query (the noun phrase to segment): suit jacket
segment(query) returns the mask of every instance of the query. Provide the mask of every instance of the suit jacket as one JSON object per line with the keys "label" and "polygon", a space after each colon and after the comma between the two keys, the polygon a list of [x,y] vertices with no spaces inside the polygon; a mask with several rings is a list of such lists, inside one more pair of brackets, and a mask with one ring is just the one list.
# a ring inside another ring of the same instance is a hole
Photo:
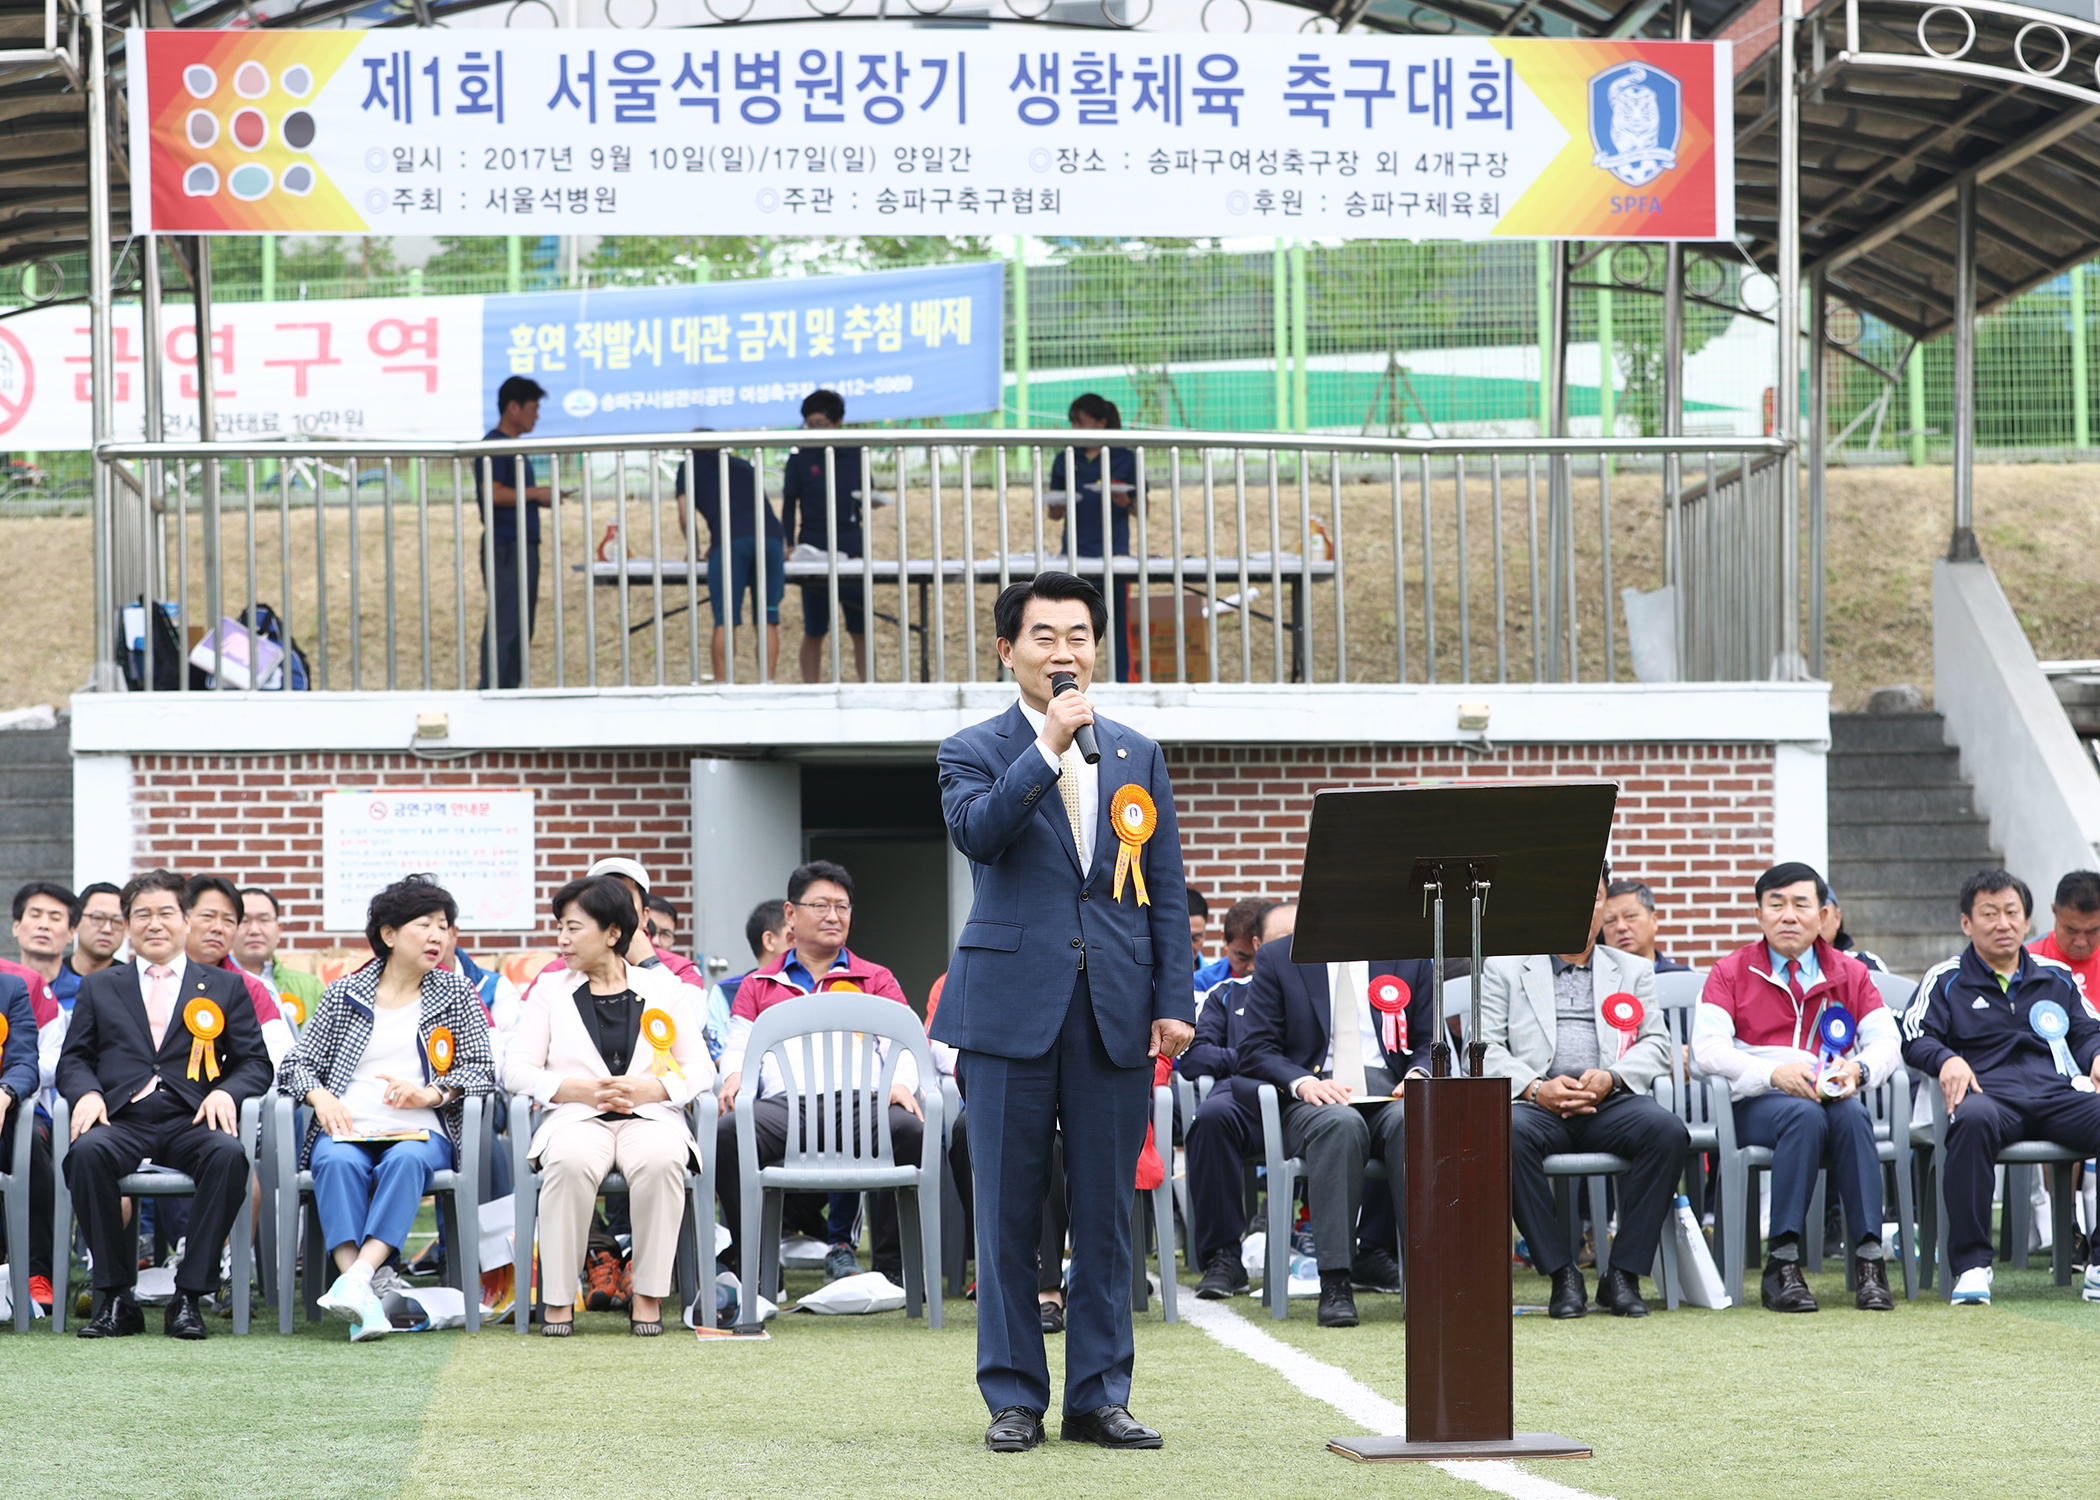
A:
{"label": "suit jacket", "polygon": [[1191,1079],[1207,1076],[1222,1080],[1238,1072],[1235,1045],[1244,1018],[1236,1013],[1244,1010],[1246,990],[1253,976],[1243,979],[1228,976],[1208,989],[1198,1012],[1195,1035],[1189,1047],[1175,1061],[1176,1071]]}
{"label": "suit jacket", "polygon": [[[1151,1023],[1159,1018],[1193,1022],[1192,959],[1181,848],[1171,785],[1160,746],[1126,726],[1097,718],[1099,804],[1092,866],[1083,870],[1054,774],[1035,746],[1035,733],[1017,702],[1003,714],[954,734],[941,745],[938,760],[945,820],[954,846],[972,862],[974,905],[958,940],[932,1037],[960,1048],[1016,1059],[1042,1057],[1056,1041],[1083,957],[1097,1023],[1111,1061],[1125,1068],[1147,1065]],[[1113,795],[1127,783],[1147,790],[1157,810],[1157,825],[1141,856],[1150,905],[1139,905],[1127,878],[1121,901],[1110,897],[1119,846],[1110,812]]]}
{"label": "suit jacket", "polygon": [[[527,1095],[546,1105],[528,1151],[537,1160],[554,1134],[579,1121],[595,1118],[601,1111],[588,1102],[553,1103],[553,1095],[565,1078],[609,1078],[611,1073],[578,1009],[577,994],[589,981],[583,971],[557,966],[544,970],[524,999],[519,1022],[505,1055],[503,1082],[509,1093]],[[712,1087],[715,1073],[703,1033],[700,990],[679,980],[668,968],[628,965],[626,983],[647,1008],[665,1010],[673,1024],[671,1055],[678,1068],[661,1075],[669,1098],[639,1105],[634,1116],[670,1122],[691,1139],[683,1111],[699,1093]],[[638,1038],[624,1076],[640,1076],[652,1073],[656,1054],[645,1038]]]}
{"label": "suit jacket", "polygon": [[[223,1089],[237,1104],[269,1090],[275,1075],[247,987],[240,975],[218,968],[187,961],[161,1047],[154,1049],[137,963],[128,961],[87,976],[80,986],[57,1069],[57,1090],[73,1106],[89,1092],[99,1092],[114,1117],[156,1072],[162,1085],[194,1112],[209,1092]],[[199,994],[211,999],[224,1015],[224,1031],[213,1043],[220,1075],[216,1080],[186,1076],[194,1039],[182,1020],[183,1009]]]}
{"label": "suit jacket", "polygon": [[[1242,1030],[1236,1050],[1239,1075],[1273,1084],[1288,1098],[1299,1079],[1323,1074],[1329,1048],[1333,1001],[1326,964],[1291,962],[1289,941],[1275,941],[1258,949],[1252,981],[1244,992]],[[1432,964],[1426,960],[1370,962],[1369,976],[1396,975],[1411,988],[1407,1014],[1408,1052],[1389,1055],[1379,1034],[1377,1054],[1364,1057],[1365,1066],[1383,1066],[1398,1080],[1412,1068],[1428,1069],[1436,1022]]]}
{"label": "suit jacket", "polygon": [[15,1092],[14,1107],[34,1108],[40,1083],[39,1060],[39,1028],[27,985],[15,976],[0,974],[0,1017],[4,1017],[7,1027],[4,1045],[0,1045],[0,1080]]}
{"label": "suit jacket", "polygon": [[[1482,1038],[1487,1044],[1485,1072],[1509,1079],[1513,1099],[1544,1074],[1556,1051],[1558,1029],[1551,959],[1545,955],[1487,959],[1481,989]],[[1599,944],[1592,952],[1592,988],[1601,1067],[1618,1074],[1633,1092],[1646,1092],[1656,1078],[1671,1070],[1674,1052],[1656,1000],[1653,971],[1647,960]],[[1618,991],[1634,994],[1644,1013],[1632,1046],[1620,1054],[1621,1033],[1604,1021],[1602,1001]]]}

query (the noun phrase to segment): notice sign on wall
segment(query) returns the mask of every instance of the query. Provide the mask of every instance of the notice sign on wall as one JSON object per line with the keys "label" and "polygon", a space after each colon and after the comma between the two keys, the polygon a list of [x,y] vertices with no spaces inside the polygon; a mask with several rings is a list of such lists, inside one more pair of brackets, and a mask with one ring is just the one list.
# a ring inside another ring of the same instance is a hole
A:
{"label": "notice sign on wall", "polygon": [[535,796],[531,791],[446,788],[384,788],[322,792],[323,866],[323,927],[330,932],[363,932],[369,901],[379,890],[411,873],[427,873],[452,894],[459,906],[461,927],[468,930],[520,930],[534,922]]}
{"label": "notice sign on wall", "polygon": [[646,30],[153,31],[129,34],[133,230],[165,233],[955,235],[1313,235],[1413,239],[1524,237],[1730,240],[1734,232],[1730,44],[1529,38],[939,29],[837,23]]}

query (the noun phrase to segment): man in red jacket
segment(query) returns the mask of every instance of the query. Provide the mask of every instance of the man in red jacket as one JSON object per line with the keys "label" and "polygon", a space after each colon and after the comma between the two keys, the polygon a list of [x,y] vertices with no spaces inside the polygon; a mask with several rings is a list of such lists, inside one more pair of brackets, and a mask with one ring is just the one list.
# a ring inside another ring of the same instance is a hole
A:
{"label": "man in red jacket", "polygon": [[[845,947],[851,924],[853,884],[850,872],[830,861],[814,861],[792,872],[786,901],[790,946],[771,963],[747,976],[733,1000],[728,1040],[720,1061],[722,1106],[717,1145],[717,1192],[734,1239],[729,1255],[741,1264],[740,1175],[734,1113],[754,1021],[765,1009],[797,996],[832,990],[860,991],[910,1005],[890,970],[857,957]],[[784,1158],[790,1125],[789,1089],[774,1055],[752,1061],[761,1070],[753,1108],[760,1166],[776,1165]],[[919,1081],[913,1057],[902,1058],[889,1095],[888,1125],[897,1162],[917,1164],[923,1136],[923,1114],[917,1095]],[[827,1225],[827,1278],[857,1274],[857,1194],[833,1194]],[[872,1210],[872,1268],[900,1282],[903,1262],[894,1191],[875,1194]],[[887,1040],[871,1037],[879,1058],[887,1060]]]}
{"label": "man in red jacket", "polygon": [[[1853,1236],[1858,1307],[1863,1310],[1893,1310],[1880,1235],[1883,1218],[1882,1175],[1871,1116],[1859,1096],[1901,1066],[1901,1039],[1865,965],[1831,946],[1819,936],[1829,888],[1812,866],[1792,861],[1769,868],[1755,883],[1756,917],[1765,936],[1716,963],[1704,987],[1694,1026],[1694,1058],[1700,1071],[1731,1091],[1739,1141],[1772,1149],[1770,1235],[1762,1288],[1763,1307],[1784,1313],[1819,1310],[1800,1268],[1804,1220],[1815,1177],[1828,1158]],[[1841,1005],[1855,1022],[1837,1060],[1826,1060],[1820,1030],[1825,1013]]]}

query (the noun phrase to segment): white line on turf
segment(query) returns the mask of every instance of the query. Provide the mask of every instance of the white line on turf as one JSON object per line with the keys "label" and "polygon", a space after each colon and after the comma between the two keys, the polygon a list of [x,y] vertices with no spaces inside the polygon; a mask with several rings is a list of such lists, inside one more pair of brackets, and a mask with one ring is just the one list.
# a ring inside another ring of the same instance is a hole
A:
{"label": "white line on turf", "polygon": [[[1338,1410],[1344,1417],[1380,1435],[1405,1436],[1405,1409],[1342,1370],[1280,1341],[1225,1306],[1188,1297],[1180,1303],[1187,1321],[1226,1347],[1276,1371],[1300,1391]],[[1595,1496],[1527,1472],[1508,1462],[1452,1462],[1433,1465],[1438,1469],[1515,1500],[1601,1500]]]}

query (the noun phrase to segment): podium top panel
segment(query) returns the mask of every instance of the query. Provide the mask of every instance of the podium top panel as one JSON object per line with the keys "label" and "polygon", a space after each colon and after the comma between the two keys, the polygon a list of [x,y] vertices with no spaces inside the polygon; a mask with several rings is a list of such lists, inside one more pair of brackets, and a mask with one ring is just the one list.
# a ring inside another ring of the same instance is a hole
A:
{"label": "podium top panel", "polygon": [[1488,882],[1483,922],[1484,956],[1579,952],[1589,943],[1597,880],[1606,857],[1618,786],[1612,781],[1518,780],[1494,782],[1423,782],[1383,788],[1327,790],[1316,794],[1306,844],[1292,957],[1296,963],[1435,957],[1431,885],[1441,882],[1446,905],[1446,955],[1466,955],[1470,948],[1471,870]]}

